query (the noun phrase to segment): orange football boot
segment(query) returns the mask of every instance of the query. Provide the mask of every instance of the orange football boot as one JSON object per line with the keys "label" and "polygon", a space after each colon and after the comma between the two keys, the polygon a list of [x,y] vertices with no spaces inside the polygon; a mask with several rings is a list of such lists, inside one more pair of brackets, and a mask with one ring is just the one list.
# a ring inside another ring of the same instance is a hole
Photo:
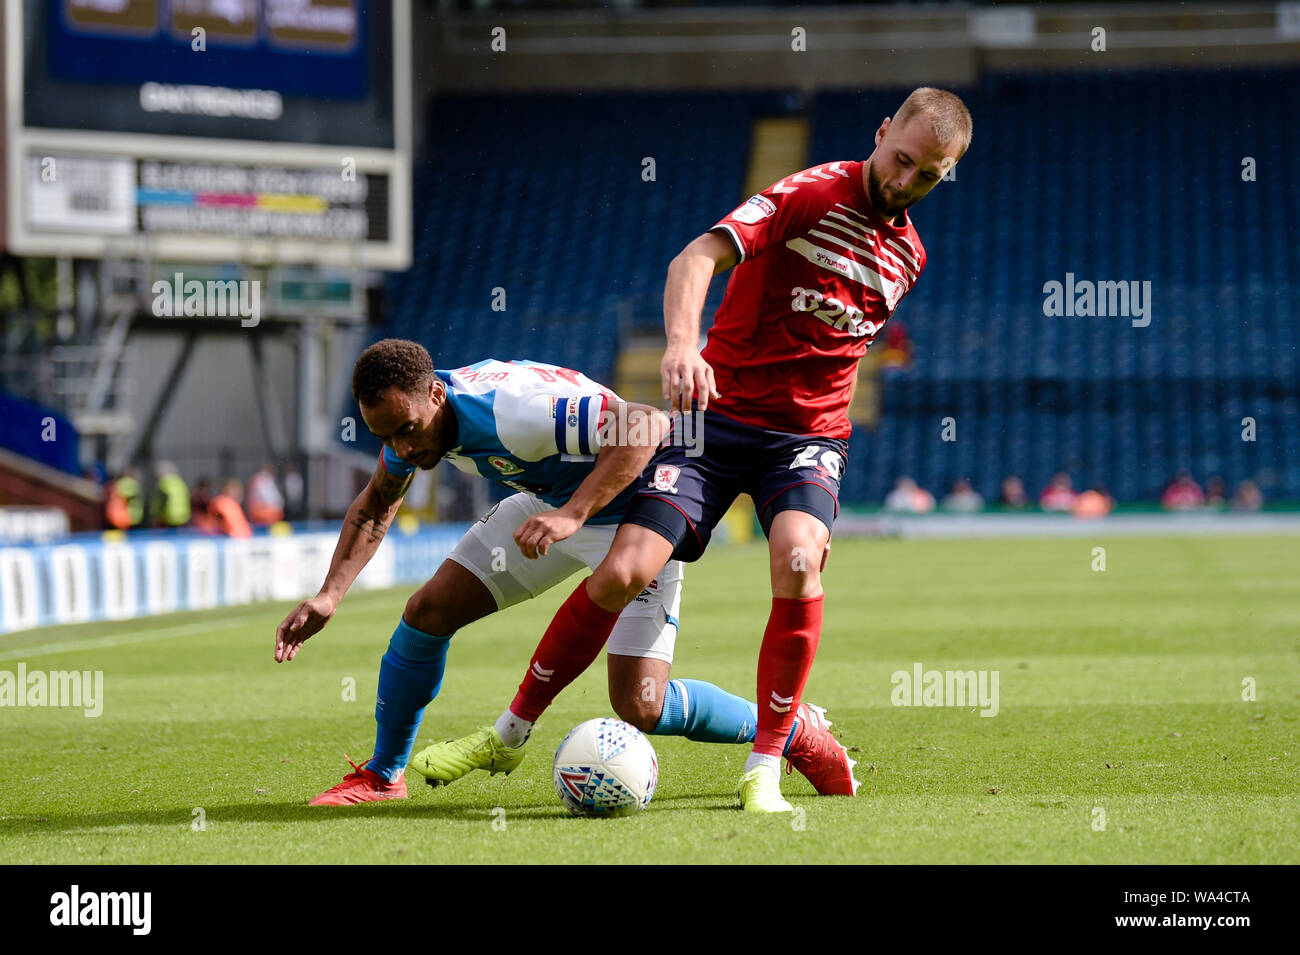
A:
{"label": "orange football boot", "polygon": [[364,768],[369,759],[358,765],[345,755],[354,772],[345,775],[343,781],[312,799],[309,804],[314,806],[333,805],[347,805],[365,802],[408,798],[404,774],[391,781],[376,772]]}
{"label": "orange football boot", "polygon": [[825,708],[806,703],[800,705],[797,712],[798,723],[785,755],[787,762],[787,775],[797,768],[821,795],[854,795],[860,783],[854,778],[853,769],[856,763],[830,732],[831,722],[825,718]]}

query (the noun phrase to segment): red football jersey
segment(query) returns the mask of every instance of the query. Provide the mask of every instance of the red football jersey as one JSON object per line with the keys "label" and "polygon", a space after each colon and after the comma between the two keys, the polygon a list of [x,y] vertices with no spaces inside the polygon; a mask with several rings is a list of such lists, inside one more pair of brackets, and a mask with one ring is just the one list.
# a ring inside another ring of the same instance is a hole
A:
{"label": "red football jersey", "polygon": [[851,432],[847,411],[859,360],[923,270],[927,256],[906,212],[902,228],[887,223],[869,202],[862,182],[863,161],[839,161],[817,166],[785,178],[747,201],[712,228],[727,233],[740,254],[701,356],[714,368],[720,399],[710,399],[710,406],[737,420],[775,430],[847,439]]}

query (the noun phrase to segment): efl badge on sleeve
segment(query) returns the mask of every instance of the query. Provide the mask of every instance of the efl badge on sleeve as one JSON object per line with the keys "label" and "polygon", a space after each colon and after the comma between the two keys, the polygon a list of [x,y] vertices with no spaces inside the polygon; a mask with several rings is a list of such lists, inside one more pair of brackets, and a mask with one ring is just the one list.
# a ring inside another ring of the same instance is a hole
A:
{"label": "efl badge on sleeve", "polygon": [[762,195],[755,195],[733,212],[733,217],[736,221],[746,224],[754,224],[775,214],[776,210],[775,204]]}

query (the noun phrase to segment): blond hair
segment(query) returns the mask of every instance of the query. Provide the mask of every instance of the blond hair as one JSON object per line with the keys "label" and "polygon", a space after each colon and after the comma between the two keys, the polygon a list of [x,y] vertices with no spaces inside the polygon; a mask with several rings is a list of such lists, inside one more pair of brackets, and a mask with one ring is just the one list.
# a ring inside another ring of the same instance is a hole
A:
{"label": "blond hair", "polygon": [[969,146],[972,137],[973,125],[969,111],[961,99],[950,91],[929,87],[920,87],[911,92],[899,108],[893,119],[894,123],[901,126],[914,115],[922,114],[931,122],[934,133],[940,144],[954,144],[958,147],[956,156],[959,160]]}

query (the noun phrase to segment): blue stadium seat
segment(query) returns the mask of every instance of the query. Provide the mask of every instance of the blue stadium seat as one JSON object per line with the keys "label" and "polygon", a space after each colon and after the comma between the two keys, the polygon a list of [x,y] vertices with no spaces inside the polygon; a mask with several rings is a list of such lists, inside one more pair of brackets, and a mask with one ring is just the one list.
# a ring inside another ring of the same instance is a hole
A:
{"label": "blue stadium seat", "polygon": [[[943,183],[911,213],[930,257],[925,275],[897,311],[916,347],[917,365],[907,380],[885,383],[885,421],[872,439],[874,472],[866,490],[875,504],[904,470],[938,495],[954,474],[945,459],[918,456],[908,434],[931,435],[931,410],[902,392],[927,387],[936,395],[969,395],[969,384],[993,383],[1007,400],[1003,406],[958,401],[965,435],[977,436],[977,457],[956,459],[977,471],[980,493],[996,497],[993,473],[1019,473],[1034,496],[1058,468],[1080,464],[1075,486],[1100,481],[1121,498],[1156,498],[1175,470],[1188,466],[1202,484],[1216,471],[1232,490],[1242,478],[1265,479],[1265,495],[1300,499],[1300,334],[1300,246],[1293,237],[1300,193],[1289,175],[1267,173],[1267,164],[1300,152],[1300,130],[1276,120],[1279,103],[1300,108],[1300,72],[1273,70],[992,76],[975,88],[958,89],[975,116],[975,139],[954,183]],[[909,90],[821,91],[813,104],[814,155],[820,159],[865,155],[880,117],[890,114]],[[1068,271],[1078,280],[1151,282],[1150,324],[1134,328],[1131,317],[1046,317],[1042,284],[1064,280]],[[1240,440],[1240,419],[1255,416],[1262,435],[1252,446]],[[1227,115],[1225,135],[1204,136],[1201,116]],[[1241,180],[1242,153],[1261,164],[1255,182]],[[1005,175],[1008,168],[1043,171],[1029,178]]]}
{"label": "blue stadium seat", "polygon": [[[855,430],[843,490],[844,503],[878,503],[904,472],[941,498],[955,477],[966,476],[992,501],[1005,475],[1016,472],[1035,498],[1057,469],[1070,469],[1077,487],[1100,481],[1121,499],[1156,498],[1176,468],[1189,467],[1203,484],[1215,468],[1231,490],[1244,478],[1260,480],[1268,497],[1300,497],[1300,261],[1293,223],[1300,218],[1300,191],[1275,163],[1300,152],[1300,130],[1276,117],[1300,112],[1300,72],[1275,70],[989,76],[978,87],[958,89],[976,117],[970,156],[911,213],[930,257],[926,273],[896,312],[915,344],[916,364],[909,376],[884,384],[884,416],[876,431]],[[443,367],[490,356],[539,358],[577,366],[607,381],[614,375],[622,316],[657,331],[665,267],[673,254],[741,200],[752,120],[785,109],[782,93],[451,95],[433,99],[425,119],[427,148],[415,168],[415,265],[388,282],[388,319],[375,333],[420,339]],[[909,91],[830,89],[811,98],[811,162],[865,157],[878,124]],[[1131,316],[1048,317],[1043,285],[1069,274],[1077,280],[1150,282],[1150,324],[1135,328]],[[956,415],[960,440],[950,447],[939,441],[939,419]],[[1257,181],[1241,180],[1241,153],[1257,158]],[[1240,419],[1256,417],[1259,441],[1242,442]],[[706,307],[706,323],[721,300],[724,283],[714,282]],[[641,179],[646,156],[655,159],[655,181]],[[491,309],[496,288],[505,289],[506,311]],[[1203,131],[1207,114],[1223,125],[1214,137]]]}

